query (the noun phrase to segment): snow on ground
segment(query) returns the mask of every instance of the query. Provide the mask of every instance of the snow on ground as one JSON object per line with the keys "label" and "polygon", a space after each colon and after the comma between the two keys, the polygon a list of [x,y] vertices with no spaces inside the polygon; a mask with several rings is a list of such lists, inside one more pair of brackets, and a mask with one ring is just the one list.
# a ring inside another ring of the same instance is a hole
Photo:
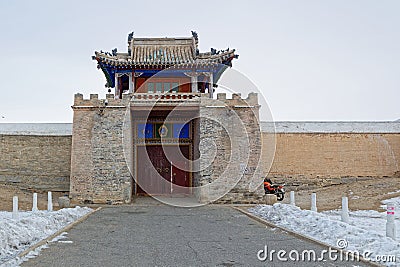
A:
{"label": "snow on ground", "polygon": [[386,204],[390,202],[394,204],[398,214],[399,212],[400,214],[400,197],[396,197],[394,198],[393,198],[385,200],[382,201],[383,205],[380,206],[385,209],[386,209]]}
{"label": "snow on ground", "polygon": [[400,193],[400,190],[396,190],[398,191],[395,191],[387,193],[389,195],[393,194]]}
{"label": "snow on ground", "polygon": [[[302,210],[298,207],[286,204],[277,203],[272,206],[268,205],[259,205],[253,208],[249,209],[250,212],[271,222],[277,225],[320,241],[332,247],[344,248],[352,252],[357,251],[362,255],[364,254],[373,260],[392,255],[396,256],[396,263],[400,265],[400,226],[399,217],[400,198],[395,198],[384,202],[397,202],[395,222],[397,231],[396,241],[386,237],[386,212],[379,212],[372,210],[349,211],[350,220],[348,224],[341,221],[341,211],[337,210],[327,211],[319,213],[308,210]],[[393,266],[395,263],[384,262],[381,259],[380,263]],[[340,241],[340,246],[337,245]]]}
{"label": "snow on ground", "polygon": [[92,209],[84,207],[75,207],[49,212],[45,211],[31,212],[19,212],[19,219],[17,220],[12,219],[12,212],[0,212],[0,266],[16,257],[21,252],[45,238],[53,234],[67,225],[73,222],[91,211]]}

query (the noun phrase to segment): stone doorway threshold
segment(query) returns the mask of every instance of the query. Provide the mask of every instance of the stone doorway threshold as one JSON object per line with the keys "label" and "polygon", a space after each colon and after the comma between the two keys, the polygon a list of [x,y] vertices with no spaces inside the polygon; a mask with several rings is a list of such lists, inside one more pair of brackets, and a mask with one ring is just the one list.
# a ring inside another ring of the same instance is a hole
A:
{"label": "stone doorway threshold", "polygon": [[171,196],[140,196],[136,197],[133,203],[133,205],[142,206],[163,205],[167,205],[181,207],[193,207],[202,206],[205,204],[199,202],[196,197],[192,196],[193,195],[187,196],[179,195],[175,196],[173,195]]}

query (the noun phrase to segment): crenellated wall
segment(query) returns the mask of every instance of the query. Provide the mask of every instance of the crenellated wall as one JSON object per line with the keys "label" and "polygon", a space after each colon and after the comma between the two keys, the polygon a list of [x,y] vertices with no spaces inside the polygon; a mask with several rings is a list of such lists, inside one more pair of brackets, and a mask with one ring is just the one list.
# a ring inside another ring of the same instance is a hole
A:
{"label": "crenellated wall", "polygon": [[261,156],[261,134],[258,119],[259,107],[257,94],[251,92],[246,99],[242,99],[240,94],[233,94],[231,99],[226,99],[226,94],[218,94],[217,99],[201,98],[200,109],[199,137],[200,141],[199,148],[201,157],[200,164],[200,170],[198,174],[198,184],[202,186],[196,193],[200,202],[237,203],[257,203],[263,197],[263,190],[258,187],[258,182],[261,176],[261,168],[262,162],[258,162]]}
{"label": "crenellated wall", "polygon": [[74,112],[73,122],[71,160],[70,189],[70,196],[74,201],[92,203],[127,203],[131,201],[131,176],[125,159],[124,152],[123,136],[124,130],[124,119],[129,101],[129,96],[122,99],[114,99],[114,95],[108,94],[105,100],[101,100],[94,94],[90,95],[90,99],[83,99],[82,94],[76,94],[74,104],[72,107]]}

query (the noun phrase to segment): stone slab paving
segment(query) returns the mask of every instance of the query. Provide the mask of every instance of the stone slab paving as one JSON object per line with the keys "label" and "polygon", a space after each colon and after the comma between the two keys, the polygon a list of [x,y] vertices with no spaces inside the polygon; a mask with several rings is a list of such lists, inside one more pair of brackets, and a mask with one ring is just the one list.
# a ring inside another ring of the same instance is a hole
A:
{"label": "stone slab paving", "polygon": [[[324,248],[308,241],[300,239],[276,229],[269,228],[251,219],[228,206],[221,206],[213,205],[197,208],[181,208],[162,205],[152,205],[138,205],[111,207],[106,207],[92,215],[84,222],[73,227],[68,234],[68,240],[73,243],[52,243],[49,248],[42,251],[40,256],[22,264],[23,267],[32,266],[200,266],[355,266],[350,262],[327,261],[319,262],[284,262],[278,261],[275,254],[273,262],[267,261],[263,262],[257,259],[257,252],[267,245],[269,250],[278,250],[283,249],[288,252],[293,249],[300,251],[314,249],[318,255]],[[360,262],[357,266],[366,266]]]}

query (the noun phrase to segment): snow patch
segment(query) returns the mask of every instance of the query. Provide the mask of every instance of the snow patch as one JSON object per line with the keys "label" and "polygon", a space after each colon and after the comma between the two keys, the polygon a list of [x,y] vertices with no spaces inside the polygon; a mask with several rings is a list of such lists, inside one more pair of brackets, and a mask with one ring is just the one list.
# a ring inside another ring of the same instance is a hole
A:
{"label": "snow patch", "polygon": [[[286,204],[277,203],[272,206],[268,205],[259,205],[253,208],[249,209],[250,212],[275,224],[293,231],[320,241],[332,247],[337,247],[338,240],[347,240],[347,245],[346,249],[350,251],[357,251],[362,255],[366,252],[372,253],[370,257],[381,255],[395,255],[397,264],[400,262],[400,243],[387,237],[385,228],[386,220],[386,213],[372,210],[364,211],[357,211],[349,212],[350,220],[349,224],[345,223],[341,221],[340,211],[336,210],[328,211],[319,213],[308,210],[302,210],[298,207]],[[399,215],[396,215],[396,228],[400,229]],[[400,231],[397,231],[397,240],[400,240]]]}
{"label": "snow patch", "polygon": [[[53,234],[64,227],[93,210],[85,207],[76,207],[74,208],[68,208],[50,212],[46,211],[41,211],[33,212],[29,211],[23,212],[19,212],[19,219],[17,220],[12,219],[12,212],[0,212],[0,266],[15,266],[19,264],[20,259],[16,258],[17,255],[33,245]],[[30,252],[26,257],[29,258],[37,256],[41,249],[45,248],[48,245],[44,245]],[[65,238],[65,232],[63,234],[53,239],[52,241],[56,241]]]}
{"label": "snow patch", "polygon": [[388,195],[400,193],[400,190],[398,190],[396,191],[387,193]]}

